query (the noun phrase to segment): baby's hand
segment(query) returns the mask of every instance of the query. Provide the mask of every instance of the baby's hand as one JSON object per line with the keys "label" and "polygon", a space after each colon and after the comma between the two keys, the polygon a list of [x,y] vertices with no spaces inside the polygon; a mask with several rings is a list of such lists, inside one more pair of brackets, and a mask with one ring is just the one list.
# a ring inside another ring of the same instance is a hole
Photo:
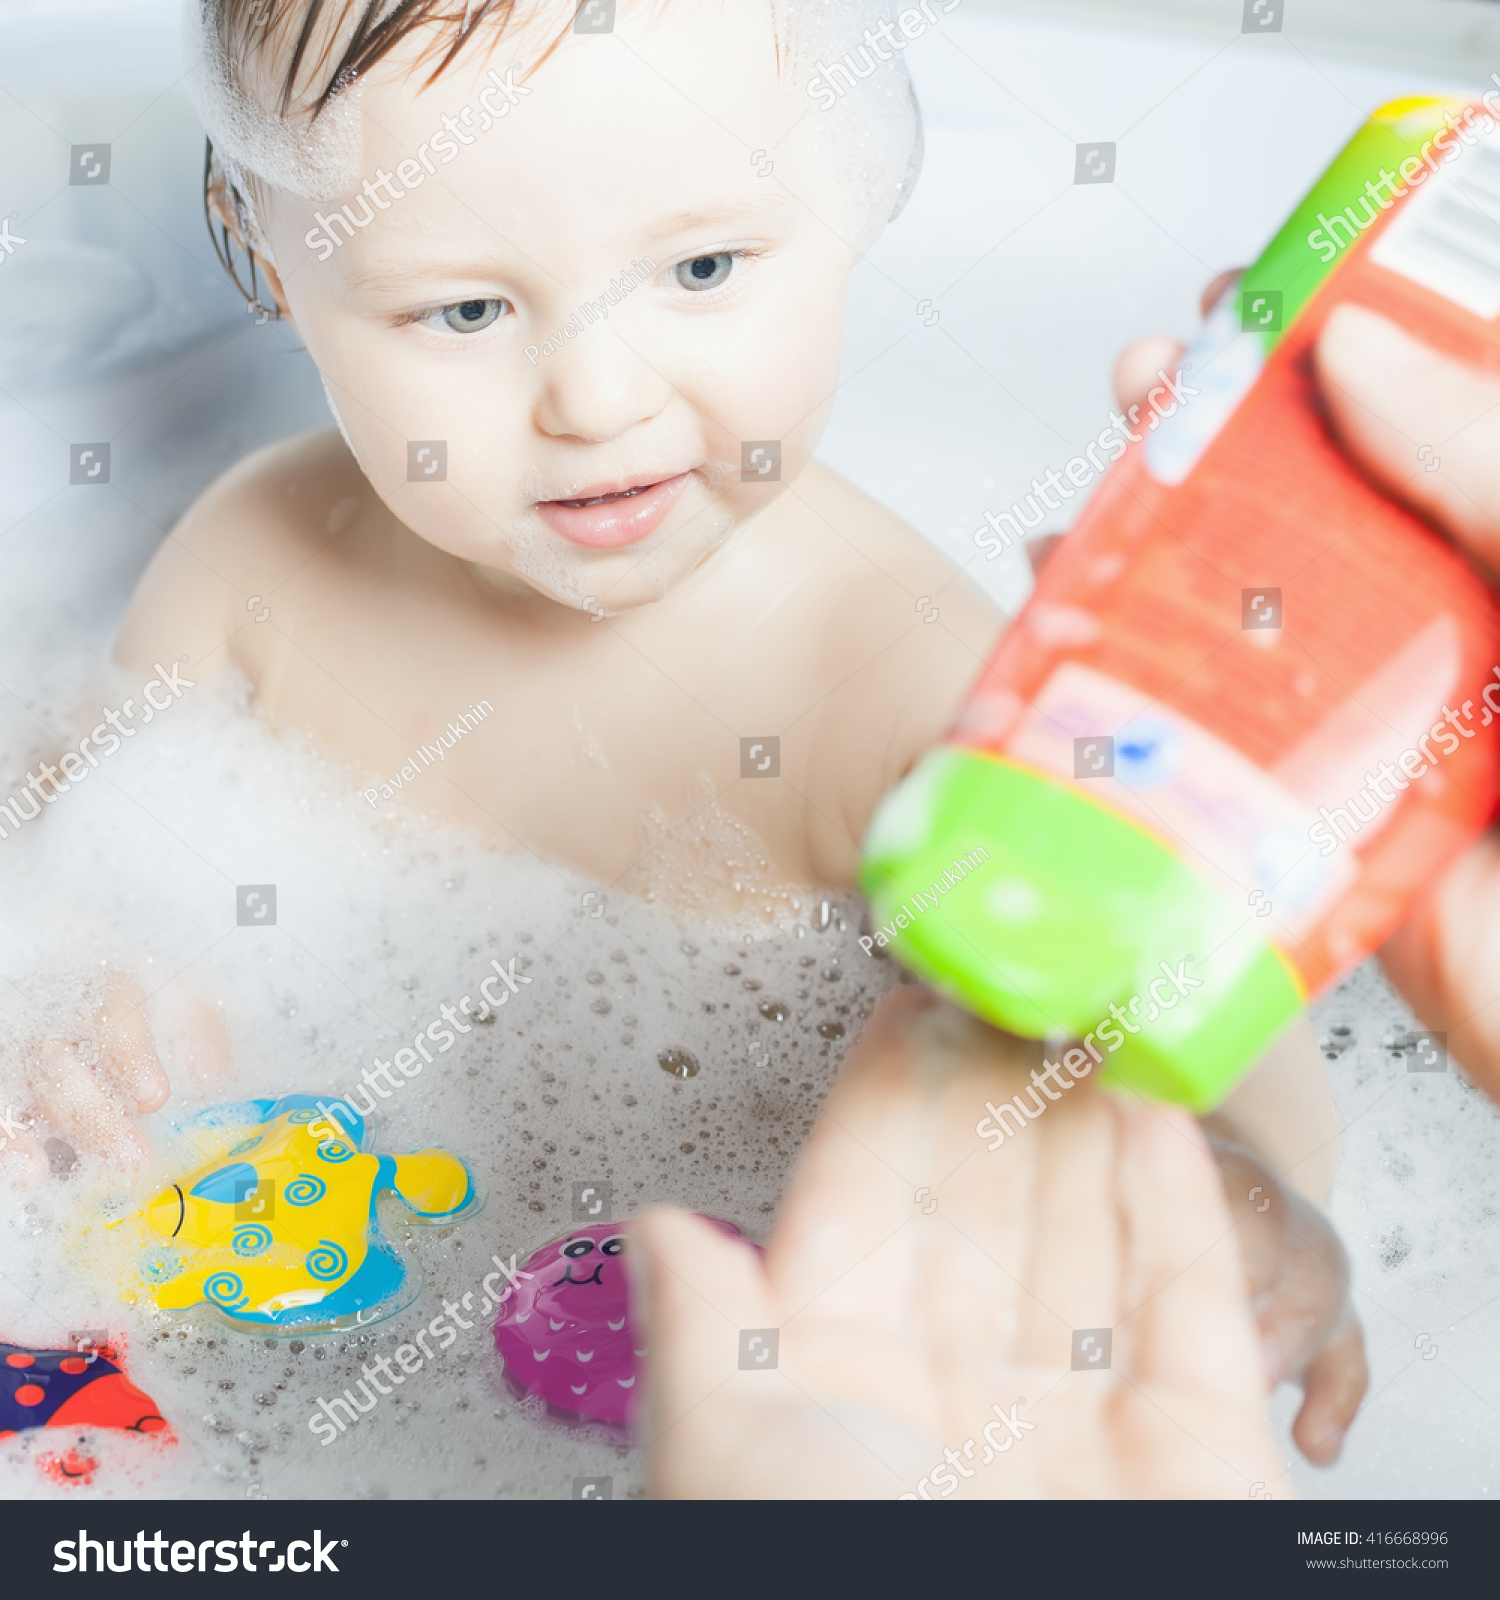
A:
{"label": "baby's hand", "polygon": [[1350,1304],[1348,1258],[1324,1215],[1305,1198],[1279,1184],[1228,1127],[1210,1119],[1210,1142],[1237,1232],[1259,1330],[1268,1382],[1301,1381],[1305,1399],[1291,1431],[1300,1450],[1315,1465],[1328,1466],[1338,1459],[1345,1434],[1369,1385],[1362,1331]]}
{"label": "baby's hand", "polygon": [[50,1176],[67,1176],[83,1150],[90,1150],[119,1166],[135,1166],[145,1158],[148,1144],[132,1118],[159,1108],[167,1100],[170,1088],[143,1013],[144,996],[138,985],[120,973],[112,973],[102,981],[88,1025],[64,1034],[42,1033],[22,1046],[25,1108],[5,1108],[9,1123],[26,1131],[8,1138],[0,1152],[0,1172],[24,1184],[39,1183]]}
{"label": "baby's hand", "polygon": [[644,1435],[655,1493],[683,1497],[1251,1497],[1283,1474],[1265,1416],[1265,1379],[1233,1227],[1202,1132],[1184,1112],[1071,1088],[996,1149],[975,1133],[987,1107],[1028,1087],[1041,1047],[994,1032],[925,994],[906,989],[884,1004],[848,1060],[798,1166],[765,1259],[697,1218],[667,1210],[646,1213],[632,1228],[630,1253],[648,1349]]}

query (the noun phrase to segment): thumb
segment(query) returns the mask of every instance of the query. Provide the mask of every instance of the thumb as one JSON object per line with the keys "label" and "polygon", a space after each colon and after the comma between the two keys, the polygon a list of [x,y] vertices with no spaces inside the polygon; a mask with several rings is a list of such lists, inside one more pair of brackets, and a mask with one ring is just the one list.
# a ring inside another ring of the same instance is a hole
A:
{"label": "thumb", "polygon": [[631,1222],[628,1255],[632,1285],[632,1317],[645,1358],[645,1387],[640,1438],[651,1452],[652,1493],[669,1496],[695,1493],[693,1483],[708,1466],[702,1451],[712,1452],[713,1441],[696,1438],[692,1421],[702,1403],[738,1371],[741,1330],[777,1326],[767,1281],[757,1252],[747,1241],[732,1238],[704,1218],[661,1206],[650,1210]]}
{"label": "thumb", "polygon": [[1448,532],[1493,575],[1500,574],[1500,377],[1454,359],[1420,342],[1390,321],[1362,307],[1346,304],[1333,311],[1316,347],[1316,366],[1335,429],[1349,451],[1385,488]]}

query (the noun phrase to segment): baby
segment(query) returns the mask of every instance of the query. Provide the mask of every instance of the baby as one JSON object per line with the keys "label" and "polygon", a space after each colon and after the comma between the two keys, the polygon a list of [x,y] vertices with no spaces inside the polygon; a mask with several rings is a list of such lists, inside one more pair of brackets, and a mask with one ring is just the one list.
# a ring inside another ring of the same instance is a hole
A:
{"label": "baby", "polygon": [[[292,323],[320,371],[339,427],[263,449],[212,485],[163,544],[129,608],[115,654],[133,670],[185,657],[194,682],[242,673],[268,719],[309,731],[365,771],[364,796],[379,809],[421,762],[423,806],[600,882],[712,915],[772,922],[811,886],[849,887],[874,805],[944,730],[1005,620],[942,553],[812,456],[837,394],[848,272],[911,191],[921,135],[902,55],[931,1],[890,23],[856,0],[625,0],[315,5],[306,0],[189,0],[197,96],[212,139],[208,202],[228,263],[246,262],[251,295]],[[1339,1131],[1317,1053],[1302,1026],[1227,1109],[1226,1132],[1319,1201],[1327,1197]],[[1336,1319],[1341,1258],[1331,1234],[1304,1231],[1301,1255],[1331,1288],[1280,1309],[1302,1327],[1276,1333],[1299,1371]],[[1362,1389],[1357,1341],[1327,1389],[1313,1455],[1334,1455]],[[844,92],[825,110],[807,92],[818,74]],[[138,1066],[139,1106],[162,1087]],[[270,615],[252,626],[251,595]]]}

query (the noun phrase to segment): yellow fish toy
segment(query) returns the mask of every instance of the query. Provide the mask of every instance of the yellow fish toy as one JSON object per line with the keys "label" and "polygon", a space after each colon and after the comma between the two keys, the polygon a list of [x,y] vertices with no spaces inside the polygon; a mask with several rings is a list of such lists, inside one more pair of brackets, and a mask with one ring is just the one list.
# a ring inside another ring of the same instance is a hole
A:
{"label": "yellow fish toy", "polygon": [[367,1325],[410,1305],[422,1283],[383,1234],[377,1209],[379,1195],[392,1190],[421,1222],[450,1222],[477,1209],[480,1198],[466,1164],[445,1150],[428,1149],[406,1156],[374,1155],[370,1124],[340,1100],[328,1106],[311,1095],[294,1094],[217,1107],[195,1119],[194,1126],[247,1133],[234,1147],[162,1191],[148,1207],[145,1220],[160,1242],[147,1251],[140,1270],[159,1309],[185,1309],[206,1300],[236,1329],[281,1335],[306,1334]]}

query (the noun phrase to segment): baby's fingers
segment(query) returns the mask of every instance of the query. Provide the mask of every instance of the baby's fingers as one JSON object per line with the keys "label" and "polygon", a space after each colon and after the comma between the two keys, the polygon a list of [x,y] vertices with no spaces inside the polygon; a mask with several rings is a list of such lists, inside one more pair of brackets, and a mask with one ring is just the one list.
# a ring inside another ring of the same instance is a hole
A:
{"label": "baby's fingers", "polygon": [[52,1168],[48,1153],[36,1139],[25,1136],[6,1138],[0,1150],[0,1175],[19,1188],[29,1189],[37,1187],[48,1178]]}
{"label": "baby's fingers", "polygon": [[98,1070],[119,1088],[129,1110],[140,1113],[156,1110],[167,1101],[170,1085],[155,1048],[144,1012],[144,994],[133,981],[121,974],[112,974],[106,982],[104,1000],[92,1017],[92,1037]]}
{"label": "baby's fingers", "polygon": [[1339,1457],[1345,1435],[1368,1388],[1368,1370],[1361,1328],[1351,1312],[1338,1332],[1326,1343],[1304,1373],[1304,1401],[1292,1429],[1294,1441],[1309,1461],[1318,1466],[1331,1466]]}
{"label": "baby's fingers", "polygon": [[76,1045],[51,1039],[40,1049],[32,1077],[32,1093],[45,1120],[74,1148],[92,1148],[116,1163],[137,1165],[147,1156],[147,1142],[134,1126],[128,1114],[98,1075],[80,1059]]}

